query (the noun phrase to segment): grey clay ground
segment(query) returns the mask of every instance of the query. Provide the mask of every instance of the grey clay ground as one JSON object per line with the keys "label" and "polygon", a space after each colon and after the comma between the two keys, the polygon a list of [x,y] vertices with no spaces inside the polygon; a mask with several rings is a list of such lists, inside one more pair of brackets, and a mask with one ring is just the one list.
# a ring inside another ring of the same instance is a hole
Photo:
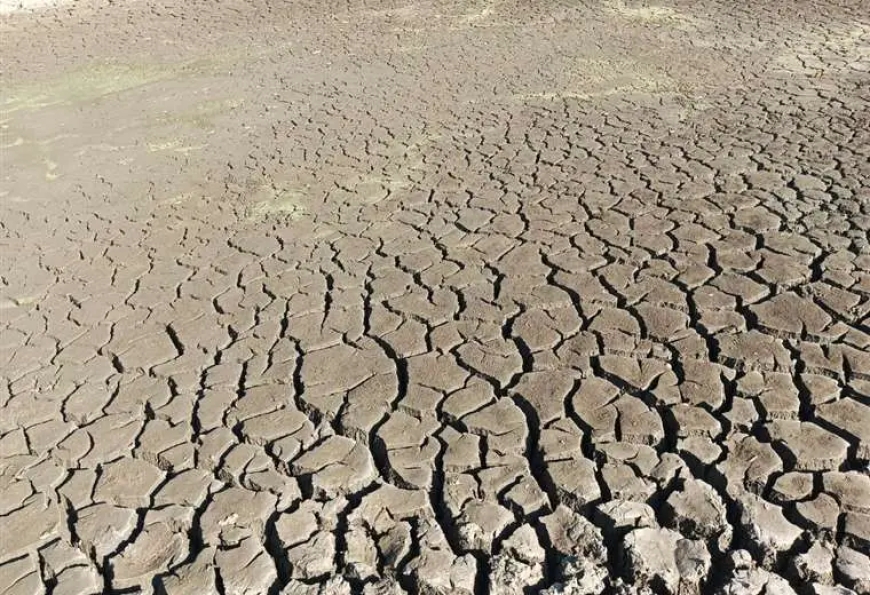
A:
{"label": "grey clay ground", "polygon": [[86,0],[3,16],[0,133],[0,592],[18,595],[111,593],[343,595],[598,594],[848,595],[870,593],[870,12],[866,0],[818,1],[438,1]]}

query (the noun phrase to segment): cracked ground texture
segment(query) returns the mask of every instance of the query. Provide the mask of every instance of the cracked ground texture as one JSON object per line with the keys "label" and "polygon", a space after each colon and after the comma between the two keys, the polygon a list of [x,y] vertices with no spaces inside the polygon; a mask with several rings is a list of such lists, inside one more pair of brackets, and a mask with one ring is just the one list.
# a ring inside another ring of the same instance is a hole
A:
{"label": "cracked ground texture", "polygon": [[8,12],[0,25],[2,60],[0,231],[0,592],[9,594],[444,595],[537,593],[573,595],[858,595],[870,593],[870,13],[866,0],[808,1],[453,1],[85,0],[32,12]]}

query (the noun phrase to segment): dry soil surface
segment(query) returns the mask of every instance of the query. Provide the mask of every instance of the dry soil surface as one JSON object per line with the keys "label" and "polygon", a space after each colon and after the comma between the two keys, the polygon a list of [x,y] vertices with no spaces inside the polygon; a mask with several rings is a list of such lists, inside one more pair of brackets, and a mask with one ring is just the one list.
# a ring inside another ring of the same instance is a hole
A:
{"label": "dry soil surface", "polygon": [[867,0],[810,1],[451,1],[87,0],[23,12],[6,0],[1,28],[0,205],[0,591],[15,595],[111,593],[297,595],[608,594],[848,595],[870,593],[870,11]]}

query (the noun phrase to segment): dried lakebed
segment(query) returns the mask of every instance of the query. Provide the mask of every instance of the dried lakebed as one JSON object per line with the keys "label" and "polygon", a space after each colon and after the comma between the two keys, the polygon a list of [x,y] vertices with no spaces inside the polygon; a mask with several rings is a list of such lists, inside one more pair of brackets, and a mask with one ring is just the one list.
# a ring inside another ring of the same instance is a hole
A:
{"label": "dried lakebed", "polygon": [[244,2],[86,0],[21,12],[1,3],[0,237],[0,592],[9,594],[464,595],[532,593],[575,595],[862,595],[870,593],[870,24],[866,2],[568,1]]}

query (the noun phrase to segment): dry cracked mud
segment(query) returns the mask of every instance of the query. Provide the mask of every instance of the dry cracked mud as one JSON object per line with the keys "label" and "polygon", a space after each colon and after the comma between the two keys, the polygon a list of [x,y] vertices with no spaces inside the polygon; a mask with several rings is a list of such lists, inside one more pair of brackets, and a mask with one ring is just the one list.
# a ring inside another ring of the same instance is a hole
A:
{"label": "dry cracked mud", "polygon": [[318,0],[81,0],[22,12],[3,1],[0,132],[0,591],[9,595],[119,593],[258,595],[469,595],[531,593],[574,595],[865,595],[870,592],[870,14],[866,0],[667,0],[653,4],[614,0]]}

